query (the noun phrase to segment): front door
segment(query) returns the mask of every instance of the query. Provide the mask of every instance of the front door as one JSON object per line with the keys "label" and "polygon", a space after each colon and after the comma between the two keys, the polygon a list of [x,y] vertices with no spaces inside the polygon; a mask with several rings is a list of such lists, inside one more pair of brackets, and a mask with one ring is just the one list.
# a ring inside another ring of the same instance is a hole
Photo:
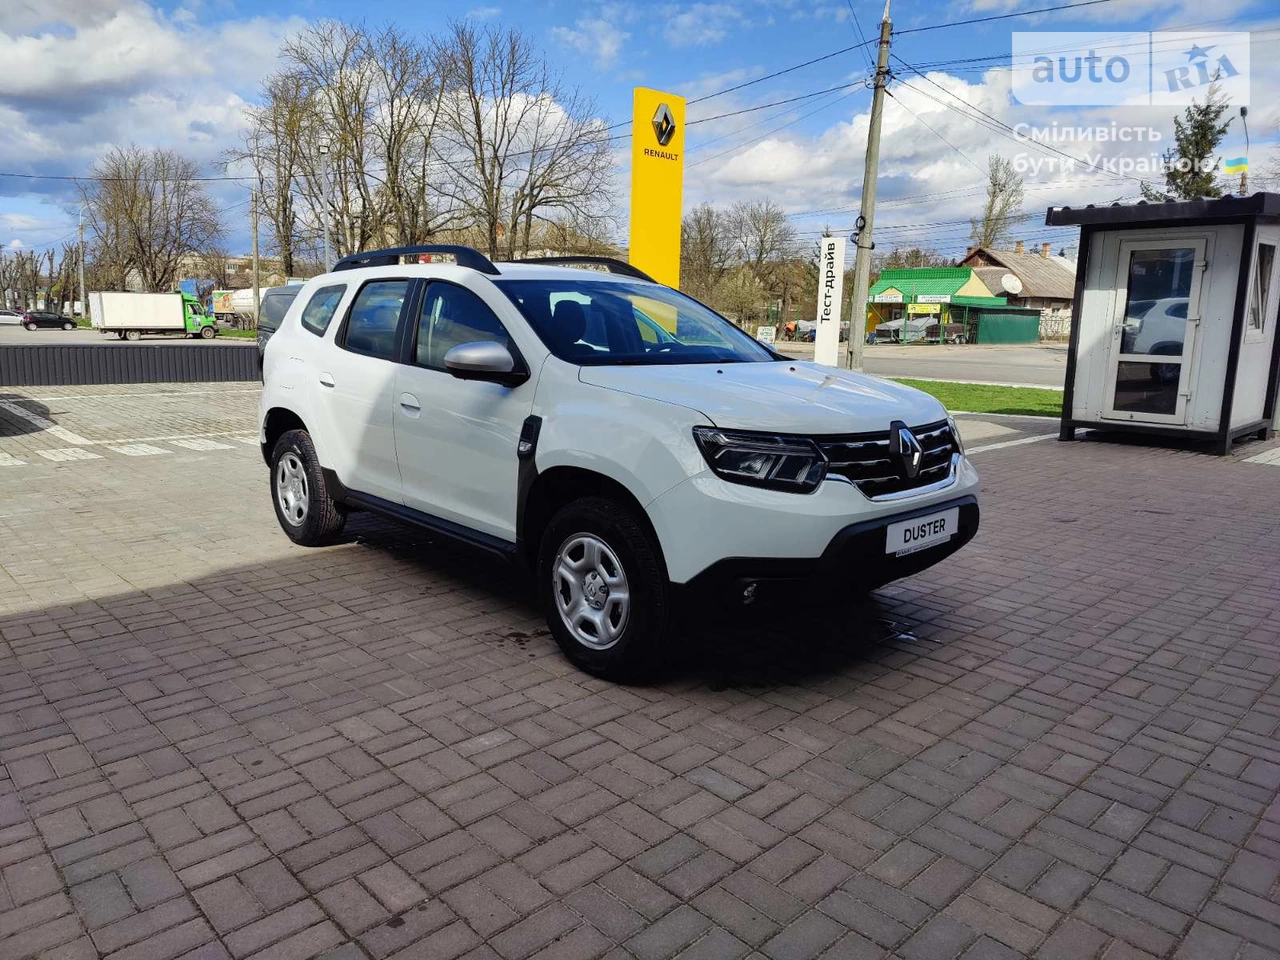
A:
{"label": "front door", "polygon": [[1203,237],[1164,241],[1126,241],[1121,243],[1113,314],[1104,418],[1126,421],[1177,424],[1186,424],[1196,332],[1199,328],[1206,241]]}
{"label": "front door", "polygon": [[424,292],[411,346],[411,363],[397,367],[393,420],[405,505],[437,517],[455,522],[511,542],[515,542],[518,469],[517,449],[522,423],[530,415],[536,383],[532,379],[516,387],[455,377],[446,370],[443,357],[454,346],[475,341],[495,341],[516,350],[499,318],[478,294],[460,285],[433,279]]}

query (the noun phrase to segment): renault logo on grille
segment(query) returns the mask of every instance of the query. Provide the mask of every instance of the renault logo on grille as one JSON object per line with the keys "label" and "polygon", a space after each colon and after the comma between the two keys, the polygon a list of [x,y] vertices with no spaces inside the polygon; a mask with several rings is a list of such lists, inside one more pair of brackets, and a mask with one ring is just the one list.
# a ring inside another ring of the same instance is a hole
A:
{"label": "renault logo on grille", "polygon": [[652,122],[658,144],[665,147],[669,144],[676,130],[675,121],[667,104],[661,103],[658,107],[653,118]]}
{"label": "renault logo on grille", "polygon": [[901,475],[906,479],[913,479],[919,474],[923,457],[923,450],[919,441],[910,429],[902,421],[893,421],[890,430],[890,452],[896,461]]}

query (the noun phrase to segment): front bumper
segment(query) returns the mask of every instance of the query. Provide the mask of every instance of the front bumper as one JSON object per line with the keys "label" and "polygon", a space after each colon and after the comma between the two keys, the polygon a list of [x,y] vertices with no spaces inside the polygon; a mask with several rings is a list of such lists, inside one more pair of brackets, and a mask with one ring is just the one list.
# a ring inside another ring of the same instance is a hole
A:
{"label": "front bumper", "polygon": [[[867,591],[926,569],[958,551],[976,535],[981,520],[977,497],[965,495],[928,506],[846,526],[836,533],[818,558],[735,557],[718,560],[679,588],[687,596],[713,597],[730,606],[779,597],[788,589],[803,583],[811,598],[847,596],[851,589]],[[959,531],[944,543],[899,557],[885,552],[887,525],[955,507],[959,509]]]}
{"label": "front bumper", "polygon": [[[961,499],[977,500],[979,477],[967,458],[961,457],[952,481],[942,488],[920,491],[900,499],[870,500],[851,483],[828,479],[812,494],[803,495],[726,482],[707,470],[676,485],[645,506],[662,548],[669,578],[674,583],[687,583],[714,566],[730,561],[750,561],[761,566],[778,560],[783,568],[812,571],[837,538],[850,529],[882,528],[890,522],[942,509]],[[879,547],[881,561],[885,560],[881,532]]]}

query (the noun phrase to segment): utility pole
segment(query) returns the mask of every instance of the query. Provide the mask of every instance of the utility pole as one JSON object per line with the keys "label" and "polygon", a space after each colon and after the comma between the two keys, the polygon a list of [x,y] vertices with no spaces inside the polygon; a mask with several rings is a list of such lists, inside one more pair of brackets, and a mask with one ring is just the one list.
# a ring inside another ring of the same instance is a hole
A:
{"label": "utility pole", "polygon": [[1248,196],[1248,172],[1247,168],[1249,149],[1250,149],[1247,122],[1248,109],[1247,106],[1240,106],[1240,115],[1244,130],[1246,145],[1245,157],[1246,163],[1245,169],[1241,173],[1239,196]]}
{"label": "utility pole", "polygon": [[251,189],[251,200],[252,272],[253,307],[255,328],[258,324],[260,309],[259,253],[259,225],[258,204],[259,192]]}
{"label": "utility pole", "polygon": [[84,238],[83,205],[81,205],[79,212],[78,241],[78,279],[80,292],[81,312],[81,317],[88,317],[87,291],[85,281],[85,247]]}
{"label": "utility pole", "polygon": [[866,321],[871,253],[874,247],[873,234],[883,102],[888,78],[891,29],[890,0],[886,0],[880,28],[878,52],[861,198],[861,211],[854,236],[856,250],[854,282],[851,301],[850,329],[847,344],[847,365],[851,370],[862,371],[866,333]]}

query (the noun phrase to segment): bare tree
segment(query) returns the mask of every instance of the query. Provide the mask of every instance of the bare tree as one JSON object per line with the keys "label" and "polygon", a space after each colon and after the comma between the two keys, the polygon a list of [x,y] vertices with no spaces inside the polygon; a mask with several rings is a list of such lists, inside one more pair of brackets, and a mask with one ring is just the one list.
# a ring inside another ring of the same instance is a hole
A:
{"label": "bare tree", "polygon": [[696,207],[683,217],[681,228],[681,288],[695,298],[710,303],[715,299],[715,293],[735,259],[737,253],[726,213],[706,202]]}
{"label": "bare tree", "polygon": [[780,301],[783,316],[789,313],[791,300],[803,271],[797,262],[798,250],[795,230],[780,205],[768,198],[756,201],[741,201],[732,205],[727,214],[729,229],[743,262],[756,278],[768,297]]}
{"label": "bare tree", "polygon": [[448,86],[442,103],[441,154],[452,175],[448,194],[482,230],[488,254],[496,258],[502,245],[508,258],[529,247],[533,222],[555,210],[572,217],[587,214],[607,191],[610,164],[601,122],[593,118],[594,102],[578,90],[565,88],[525,35],[515,29],[478,28],[468,21],[455,21],[448,41]]}
{"label": "bare tree", "polygon": [[988,164],[987,195],[982,217],[971,219],[971,239],[975,247],[996,248],[1011,237],[1016,223],[1021,216],[1024,196],[1023,179],[1016,171],[1011,159],[998,155],[991,155]]}
{"label": "bare tree", "polygon": [[260,198],[260,211],[268,223],[267,250],[279,255],[285,275],[294,275],[295,249],[299,241],[300,216],[295,192],[300,172],[300,160],[309,107],[302,89],[302,80],[297,74],[285,72],[271,75],[263,82],[262,102],[246,111],[249,124],[240,147],[228,151],[223,158],[223,170],[242,162],[248,164],[255,174]]}
{"label": "bare tree", "polygon": [[184,254],[203,251],[219,239],[221,232],[218,210],[199,181],[200,171],[194,162],[170,150],[114,147],[94,165],[90,180],[81,188],[96,252],[115,265],[118,275],[133,272],[144,290],[162,291],[174,288],[180,260]]}

